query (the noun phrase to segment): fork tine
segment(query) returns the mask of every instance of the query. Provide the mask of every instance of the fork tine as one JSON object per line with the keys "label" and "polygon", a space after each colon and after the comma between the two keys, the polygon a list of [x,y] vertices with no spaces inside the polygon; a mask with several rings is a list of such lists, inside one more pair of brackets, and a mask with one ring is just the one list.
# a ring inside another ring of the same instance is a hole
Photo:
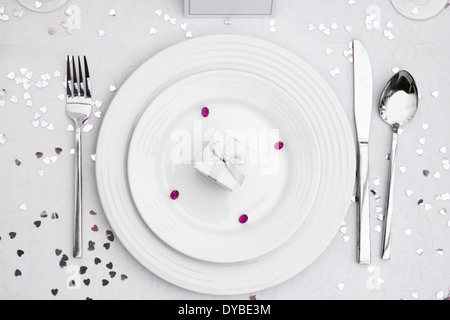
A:
{"label": "fork tine", "polygon": [[79,96],[79,89],[78,91],[79,85],[77,77],[76,64],[76,62],[74,56],[72,56],[72,61],[73,79],[73,92],[74,96]]}
{"label": "fork tine", "polygon": [[78,73],[79,79],[79,92],[81,97],[83,97],[85,96],[84,83],[84,78],[82,69],[82,65],[80,60],[80,56],[78,56],[78,65],[79,75]]}
{"label": "fork tine", "polygon": [[72,96],[72,80],[71,73],[70,62],[70,58],[68,54],[67,59],[67,67],[66,84],[67,95],[70,99]]}
{"label": "fork tine", "polygon": [[84,56],[84,60],[85,74],[85,78],[86,80],[85,85],[86,97],[91,98],[91,92],[90,87],[91,89],[90,82],[90,75],[87,60],[86,56]]}

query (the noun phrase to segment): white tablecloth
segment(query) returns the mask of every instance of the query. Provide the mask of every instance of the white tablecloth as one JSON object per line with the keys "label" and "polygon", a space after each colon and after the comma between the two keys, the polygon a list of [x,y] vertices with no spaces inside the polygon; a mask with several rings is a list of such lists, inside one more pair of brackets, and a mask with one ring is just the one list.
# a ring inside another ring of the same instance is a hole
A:
{"label": "white tablecloth", "polygon": [[[27,10],[14,0],[1,0],[0,5],[0,91],[0,134],[0,299],[260,299],[445,299],[449,295],[450,279],[450,176],[448,159],[450,155],[450,44],[450,9],[446,9],[433,19],[419,22],[403,18],[387,0],[319,0],[315,1],[279,0],[275,18],[233,19],[184,19],[182,1],[172,0],[86,1],[70,1],[62,8],[51,13],[37,13]],[[387,80],[399,69],[406,69],[415,76],[421,94],[420,109],[414,121],[404,128],[399,147],[395,198],[397,208],[394,219],[393,258],[388,262],[380,260],[388,166],[387,155],[390,151],[391,129],[375,114],[372,128],[370,181],[373,262],[369,267],[356,264],[356,204],[352,205],[345,222],[327,251],[305,271],[277,287],[236,297],[208,296],[184,290],[163,281],[141,266],[124,248],[109,225],[97,193],[94,170],[97,138],[103,118],[116,92],[131,73],[146,60],[168,46],[195,37],[220,33],[243,34],[265,39],[290,49],[314,67],[335,90],[353,127],[353,68],[349,44],[355,36],[362,39],[371,55],[374,74],[375,99],[379,96]],[[73,183],[73,128],[65,113],[64,92],[65,58],[67,54],[81,54],[89,57],[95,91],[94,113],[84,130],[84,208],[86,212],[84,222],[85,254],[82,260],[71,258]]]}

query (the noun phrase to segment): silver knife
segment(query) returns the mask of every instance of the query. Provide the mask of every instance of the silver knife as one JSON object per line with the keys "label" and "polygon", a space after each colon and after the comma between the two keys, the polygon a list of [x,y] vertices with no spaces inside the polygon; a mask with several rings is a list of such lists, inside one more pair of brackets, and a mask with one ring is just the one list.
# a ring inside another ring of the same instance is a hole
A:
{"label": "silver knife", "polygon": [[359,163],[358,171],[359,185],[358,193],[359,201],[359,228],[358,251],[358,264],[371,264],[370,219],[369,178],[369,146],[370,128],[373,109],[373,80],[371,64],[367,51],[362,42],[358,39],[354,39],[353,44],[354,70],[354,101],[356,125],[359,147],[358,157]]}

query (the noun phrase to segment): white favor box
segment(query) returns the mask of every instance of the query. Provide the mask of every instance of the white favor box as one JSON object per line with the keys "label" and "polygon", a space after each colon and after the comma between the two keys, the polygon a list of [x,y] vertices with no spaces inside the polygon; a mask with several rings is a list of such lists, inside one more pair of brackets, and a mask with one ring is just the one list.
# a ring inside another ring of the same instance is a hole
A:
{"label": "white favor box", "polygon": [[[232,192],[243,183],[244,174],[249,165],[251,160],[255,154],[255,152],[239,141],[227,135],[221,131],[216,130],[212,136],[210,142],[204,150],[200,161],[196,162],[194,167],[198,172],[216,183],[228,191]],[[236,176],[236,173],[240,173],[242,181]],[[227,163],[224,162],[220,155],[227,159]]]}

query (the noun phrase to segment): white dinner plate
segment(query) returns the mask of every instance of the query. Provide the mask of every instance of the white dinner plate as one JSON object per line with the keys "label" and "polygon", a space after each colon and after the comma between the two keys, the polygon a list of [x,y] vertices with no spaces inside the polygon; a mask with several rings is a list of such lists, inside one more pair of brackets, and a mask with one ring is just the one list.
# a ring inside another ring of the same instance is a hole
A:
{"label": "white dinner plate", "polygon": [[66,4],[68,0],[17,0],[18,2],[28,9],[34,11],[44,13],[46,13],[54,11],[60,8]]}
{"label": "white dinner plate", "polygon": [[[135,258],[153,273],[169,282],[186,289],[207,294],[228,295],[256,292],[288,280],[306,268],[323,253],[337,233],[345,218],[353,196],[356,168],[355,144],[349,122],[337,97],[323,78],[297,55],[277,45],[251,37],[231,35],[217,35],[192,39],[173,46],[154,56],[134,72],[117,93],[104,118],[97,146],[96,170],[99,195],[106,215],[116,235]],[[277,248],[258,258],[235,263],[216,263],[200,260],[181,253],[165,243],[148,227],[134,204],[128,184],[127,165],[129,146],[133,130],[141,115],[154,100],[171,85],[193,75],[214,70],[233,70],[250,73],[269,80],[292,94],[297,106],[310,104],[307,114],[317,133],[321,173],[317,196],[311,209],[305,220],[289,239]]]}
{"label": "white dinner plate", "polygon": [[[134,201],[143,218],[152,230],[165,242],[180,252],[198,259],[220,263],[229,263],[250,260],[268,253],[289,239],[305,219],[316,199],[321,176],[319,142],[314,124],[308,115],[308,109],[320,107],[305,101],[294,101],[294,93],[285,90],[271,81],[248,72],[225,70],[215,70],[190,76],[172,85],[152,102],[137,124],[130,144],[128,162],[129,184]],[[255,153],[245,173],[246,178],[242,186],[231,192],[204,178],[194,168],[195,158],[200,158],[207,143],[216,129],[239,141]],[[181,194],[175,201],[169,196],[174,189]],[[239,222],[241,215],[246,215],[249,220],[244,225]],[[202,111],[206,106],[209,110],[209,117],[203,118]],[[281,141],[284,145],[283,150],[276,150],[275,145]]]}
{"label": "white dinner plate", "polygon": [[424,20],[429,19],[434,17],[442,11],[445,7],[448,1],[449,0],[391,0],[392,4],[393,4],[397,11],[406,17],[415,20]]}

